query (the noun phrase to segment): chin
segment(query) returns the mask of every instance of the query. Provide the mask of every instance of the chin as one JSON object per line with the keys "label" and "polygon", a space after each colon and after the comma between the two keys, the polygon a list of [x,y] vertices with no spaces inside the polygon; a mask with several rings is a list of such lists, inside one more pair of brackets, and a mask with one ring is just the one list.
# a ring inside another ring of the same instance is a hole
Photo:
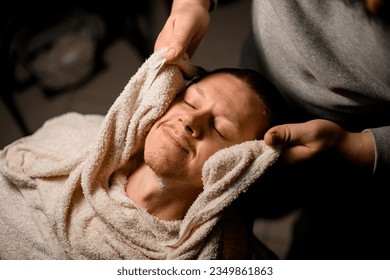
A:
{"label": "chin", "polygon": [[154,152],[145,150],[144,158],[146,165],[148,165],[154,172],[157,176],[162,177],[170,177],[175,175],[176,174],[180,175],[182,172],[179,167],[178,160],[175,160],[172,156],[168,158],[169,154],[169,150],[162,150]]}

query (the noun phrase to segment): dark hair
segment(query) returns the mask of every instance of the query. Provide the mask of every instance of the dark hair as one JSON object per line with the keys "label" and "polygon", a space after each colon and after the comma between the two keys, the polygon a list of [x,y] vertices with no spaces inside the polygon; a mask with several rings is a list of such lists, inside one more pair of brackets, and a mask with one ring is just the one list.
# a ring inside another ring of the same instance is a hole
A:
{"label": "dark hair", "polygon": [[193,79],[188,86],[199,81],[208,76],[219,73],[223,73],[230,74],[235,77],[242,81],[259,96],[260,101],[264,104],[265,110],[267,111],[268,123],[266,129],[270,128],[278,122],[274,112],[276,112],[277,99],[280,98],[280,94],[276,88],[271,82],[258,72],[252,69],[234,68],[218,68],[211,71],[204,70],[201,74]]}

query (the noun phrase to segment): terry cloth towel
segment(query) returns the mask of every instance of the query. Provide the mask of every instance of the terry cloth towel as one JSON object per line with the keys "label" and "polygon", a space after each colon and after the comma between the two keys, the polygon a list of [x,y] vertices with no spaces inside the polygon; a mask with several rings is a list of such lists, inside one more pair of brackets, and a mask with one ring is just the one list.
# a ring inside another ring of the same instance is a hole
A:
{"label": "terry cloth towel", "polygon": [[221,218],[224,210],[262,174],[277,158],[279,152],[267,146],[261,141],[252,141],[221,150],[209,159],[203,169],[204,190],[191,206],[183,220],[165,221],[157,219],[126,196],[125,184],[134,164],[132,160],[142,151],[146,135],[154,122],[165,112],[176,95],[184,89],[186,81],[182,76],[193,76],[195,67],[185,63],[165,64],[165,49],[154,53],[147,59],[130,80],[105,117],[96,115],[85,115],[70,113],[51,119],[32,135],[18,140],[4,148],[0,154],[0,258],[6,259],[221,259],[222,225]]}

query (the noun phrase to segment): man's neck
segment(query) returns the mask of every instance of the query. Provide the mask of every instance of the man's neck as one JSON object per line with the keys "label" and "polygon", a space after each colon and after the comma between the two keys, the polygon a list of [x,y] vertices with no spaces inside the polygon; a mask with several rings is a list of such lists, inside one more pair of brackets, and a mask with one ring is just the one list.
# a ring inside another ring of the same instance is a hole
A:
{"label": "man's neck", "polygon": [[179,220],[183,219],[190,206],[199,194],[199,190],[186,187],[164,181],[160,178],[144,163],[130,175],[126,187],[127,196],[133,200],[134,202],[143,207],[151,214],[162,220]]}

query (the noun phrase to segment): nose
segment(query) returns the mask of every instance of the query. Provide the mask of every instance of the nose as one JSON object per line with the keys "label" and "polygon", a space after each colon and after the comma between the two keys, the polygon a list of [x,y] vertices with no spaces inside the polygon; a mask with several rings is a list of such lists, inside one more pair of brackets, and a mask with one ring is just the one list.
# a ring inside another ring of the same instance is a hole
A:
{"label": "nose", "polygon": [[200,114],[194,113],[195,112],[191,113],[187,113],[180,116],[179,121],[183,126],[184,129],[186,133],[189,133],[192,137],[197,138],[201,137],[202,134],[204,129],[203,127],[205,122],[205,117]]}

